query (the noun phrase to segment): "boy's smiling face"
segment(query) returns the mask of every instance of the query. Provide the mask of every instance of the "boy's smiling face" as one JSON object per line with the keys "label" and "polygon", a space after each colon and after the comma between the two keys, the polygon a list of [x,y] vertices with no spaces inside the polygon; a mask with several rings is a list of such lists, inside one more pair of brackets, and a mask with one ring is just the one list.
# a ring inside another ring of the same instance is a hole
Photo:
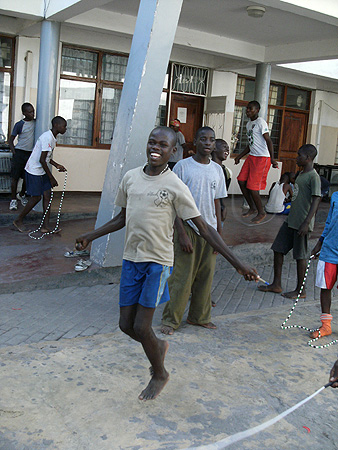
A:
{"label": "boy's smiling face", "polygon": [[258,116],[259,110],[254,104],[249,103],[246,108],[246,113],[247,117],[251,120],[255,120]]}
{"label": "boy's smiling face", "polygon": [[176,149],[176,136],[170,129],[160,128],[155,128],[150,134],[148,139],[147,148],[147,154],[148,164],[154,167],[165,166],[167,163],[171,155]]}

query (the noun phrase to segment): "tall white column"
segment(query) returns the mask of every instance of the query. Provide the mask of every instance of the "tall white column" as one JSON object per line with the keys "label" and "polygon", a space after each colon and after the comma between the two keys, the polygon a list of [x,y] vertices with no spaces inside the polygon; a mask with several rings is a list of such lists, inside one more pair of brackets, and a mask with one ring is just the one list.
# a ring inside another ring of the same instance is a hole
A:
{"label": "tall white column", "polygon": [[[132,168],[142,165],[146,162],[146,144],[149,133],[154,126],[168,64],[178,22],[183,0],[171,0],[168,8],[168,0],[141,0],[123,88],[105,178],[96,224],[96,228],[108,221],[118,212],[120,208],[115,208],[114,203],[118,188],[124,174]],[[124,239],[124,230],[108,235],[93,242],[91,256],[94,261],[106,267],[121,265]]]}
{"label": "tall white column", "polygon": [[255,100],[259,102],[261,106],[259,116],[266,120],[267,119],[269,92],[271,73],[271,64],[264,63],[256,64],[255,94]]}
{"label": "tall white column", "polygon": [[58,72],[58,62],[60,35],[60,23],[46,20],[43,20],[41,24],[40,41],[39,66],[38,79],[37,101],[36,110],[36,119],[35,140],[37,140],[41,134],[51,128],[51,119],[55,116],[56,98],[56,91]]}

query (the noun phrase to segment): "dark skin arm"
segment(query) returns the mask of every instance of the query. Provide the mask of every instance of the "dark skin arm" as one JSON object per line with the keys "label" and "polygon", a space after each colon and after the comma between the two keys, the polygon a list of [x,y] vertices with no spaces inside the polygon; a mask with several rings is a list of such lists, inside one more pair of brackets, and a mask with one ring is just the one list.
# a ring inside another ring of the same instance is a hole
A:
{"label": "dark skin arm", "polygon": [[215,199],[214,202],[215,206],[215,210],[217,221],[217,231],[221,236],[222,232],[222,226],[221,207],[221,203],[220,199]]}
{"label": "dark skin arm", "polygon": [[269,192],[269,197],[272,190],[276,183],[277,182],[273,182],[273,184],[272,184],[270,189]]}
{"label": "dark skin arm", "polygon": [[11,135],[8,142],[9,146],[10,149],[14,156],[15,152],[14,141],[16,136],[13,136]]}
{"label": "dark skin arm", "polygon": [[[53,187],[59,186],[56,180],[53,176],[49,168],[46,160],[48,153],[49,152],[42,152],[40,158],[40,162],[42,166],[49,178],[52,186]],[[57,163],[51,159],[50,164],[57,168],[60,172],[65,172],[66,168],[63,166]]]}
{"label": "dark skin arm", "polygon": [[88,246],[90,242],[98,238],[121,229],[125,226],[126,220],[126,209],[122,207],[120,213],[115,216],[115,217],[108,222],[97,229],[82,235],[76,239],[76,244],[75,248],[78,250],[83,250]]}
{"label": "dark skin arm", "polygon": [[273,168],[278,168],[278,164],[276,160],[274,159],[274,155],[273,144],[271,139],[269,135],[269,133],[264,133],[263,136],[267,144],[268,150],[270,155],[271,163]]}
{"label": "dark skin arm", "polygon": [[334,382],[332,386],[333,388],[337,388],[338,386],[338,359],[334,364],[330,372],[330,377],[329,382]]}
{"label": "dark skin arm", "polygon": [[200,216],[197,217],[190,220],[197,226],[197,227],[202,237],[219,253],[236,269],[239,274],[243,275],[246,280],[250,281],[259,279],[256,270],[246,265],[239,260],[224,242],[223,240],[217,231],[205,222],[205,220]]}
{"label": "dark skin arm", "polygon": [[250,147],[248,146],[246,146],[244,150],[238,155],[235,157],[234,162],[235,165],[239,164],[241,158],[248,154],[250,151]]}
{"label": "dark skin arm", "polygon": [[300,227],[298,231],[299,236],[304,236],[308,233],[309,227],[310,222],[317,210],[320,202],[321,201],[321,197],[317,196],[312,196],[312,201],[310,209],[308,214],[306,218]]}
{"label": "dark skin arm", "polygon": [[182,250],[188,253],[193,253],[193,247],[191,241],[184,228],[183,221],[178,217],[176,217],[174,225],[175,229],[175,233],[179,234],[178,235],[178,239]]}

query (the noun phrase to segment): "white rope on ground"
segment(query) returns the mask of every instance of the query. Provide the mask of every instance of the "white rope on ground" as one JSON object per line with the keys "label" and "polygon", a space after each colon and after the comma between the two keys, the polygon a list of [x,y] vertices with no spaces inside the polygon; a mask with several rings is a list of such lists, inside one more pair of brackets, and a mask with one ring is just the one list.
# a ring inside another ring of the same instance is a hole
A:
{"label": "white rope on ground", "polygon": [[314,348],[323,349],[321,348],[326,348],[338,342],[338,339],[332,341],[326,344],[322,345],[315,345],[312,343],[318,341],[321,337],[320,331],[318,327],[318,329],[311,329],[307,327],[299,325],[291,325],[285,326],[286,323],[290,318],[298,302],[305,285],[309,269],[311,262],[311,260],[315,258],[313,254],[309,259],[305,273],[303,281],[295,302],[289,314],[281,326],[282,329],[285,330],[293,328],[303,329],[310,332],[319,331],[319,334],[317,338],[310,339],[308,342],[308,345]]}
{"label": "white rope on ground", "polygon": [[221,450],[227,447],[232,444],[240,441],[254,435],[263,430],[269,427],[282,419],[288,415],[313,398],[323,390],[329,386],[332,386],[333,382],[324,385],[314,393],[282,413],[271,419],[257,426],[241,432],[237,433],[219,441],[212,444],[195,447],[190,447],[183,450]]}
{"label": "white rope on ground", "polygon": [[60,200],[59,208],[58,210],[56,224],[53,230],[48,232],[43,233],[40,237],[36,237],[32,235],[38,232],[39,232],[43,225],[46,216],[51,206],[51,205],[53,198],[53,189],[51,189],[51,196],[47,207],[46,210],[43,215],[41,222],[39,226],[36,230],[29,232],[28,235],[31,239],[38,240],[42,239],[44,236],[49,235],[55,233],[58,229],[59,224],[62,205],[65,193],[66,186],[67,182],[67,170],[65,173],[65,177],[63,189]]}

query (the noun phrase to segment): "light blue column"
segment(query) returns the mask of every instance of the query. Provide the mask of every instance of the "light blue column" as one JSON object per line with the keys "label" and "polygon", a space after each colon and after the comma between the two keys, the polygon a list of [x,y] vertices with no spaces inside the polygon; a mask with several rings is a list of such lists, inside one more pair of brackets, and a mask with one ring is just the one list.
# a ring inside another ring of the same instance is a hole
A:
{"label": "light blue column", "polygon": [[[115,208],[114,203],[118,188],[124,174],[132,168],[142,165],[146,162],[146,144],[148,136],[154,126],[168,64],[178,22],[183,0],[170,0],[170,7],[167,0],[141,0],[124,83],[106,173],[96,225],[96,228],[108,221],[119,212],[119,208]],[[121,265],[124,239],[124,230],[94,241],[92,246],[91,257],[94,261],[106,267]]]}
{"label": "light blue column", "polygon": [[269,92],[271,73],[271,64],[261,63],[256,65],[256,69],[255,92],[255,99],[260,103],[261,107],[259,115],[261,117],[265,120],[267,119]]}
{"label": "light blue column", "polygon": [[36,111],[36,121],[35,140],[37,140],[41,134],[51,128],[51,119],[55,116],[56,98],[56,91],[58,72],[58,62],[60,35],[60,23],[43,20],[41,24],[39,61],[38,84]]}

